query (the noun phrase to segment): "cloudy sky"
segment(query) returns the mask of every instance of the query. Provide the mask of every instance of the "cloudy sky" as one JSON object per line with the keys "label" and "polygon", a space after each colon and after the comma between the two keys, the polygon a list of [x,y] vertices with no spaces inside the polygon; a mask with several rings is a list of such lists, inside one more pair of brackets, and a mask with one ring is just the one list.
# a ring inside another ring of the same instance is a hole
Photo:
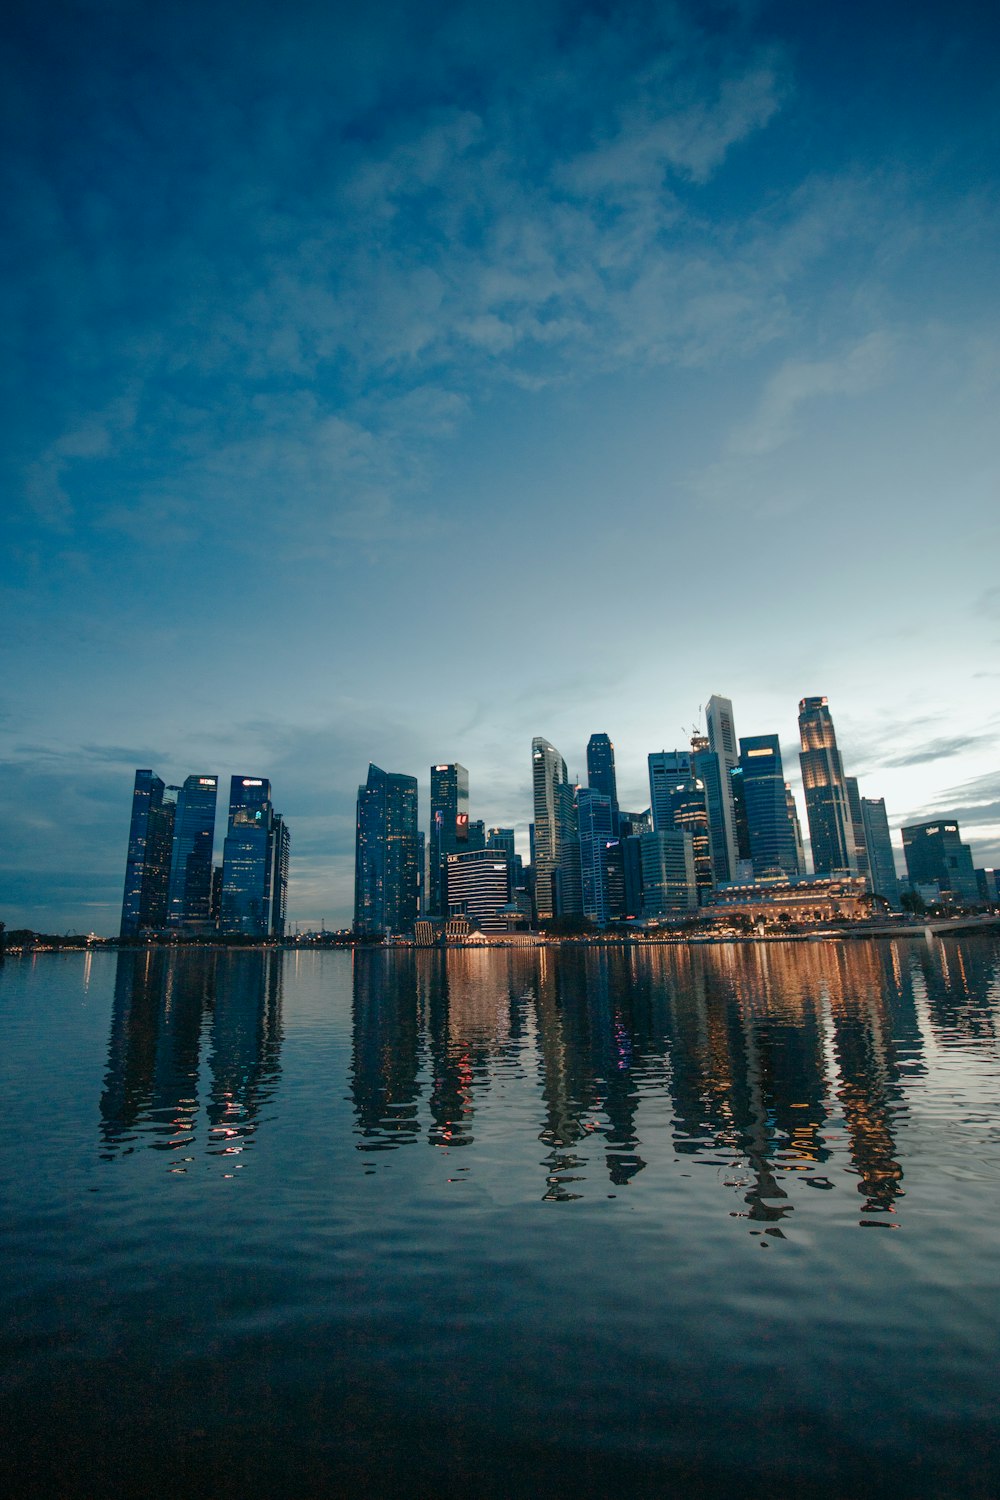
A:
{"label": "cloudy sky", "polygon": [[528,827],[531,735],[544,733],[585,776],[584,745],[594,729],[616,740],[622,806],[646,807],[645,754],[683,744],[711,692],[733,698],[739,734],[779,732],[794,778],[798,698],[827,693],[846,760],[867,795],[886,796],[892,823],[957,812],[977,864],[1000,864],[1000,420],[998,123],[1000,24],[980,3],[580,3],[267,3],[18,0],[7,13],[0,106],[4,119],[3,464],[0,918],[49,930],[117,930],[133,770],[268,775],[293,833],[291,919],[340,925],[352,914],[354,796],[370,762],[420,776],[423,810],[430,762],[459,758],[470,770],[472,817]]}

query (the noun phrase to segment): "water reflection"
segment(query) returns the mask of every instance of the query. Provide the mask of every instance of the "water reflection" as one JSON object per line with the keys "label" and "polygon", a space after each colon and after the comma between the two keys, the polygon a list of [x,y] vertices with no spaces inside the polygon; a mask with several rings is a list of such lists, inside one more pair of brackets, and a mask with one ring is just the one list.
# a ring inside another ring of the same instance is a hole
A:
{"label": "water reflection", "polygon": [[236,1158],[252,1142],[263,1109],[274,1093],[280,1071],[282,956],[280,952],[130,950],[118,954],[107,1069],[100,1106],[101,1138],[107,1160],[146,1145],[172,1154],[172,1170],[184,1170],[199,1137],[206,1154]]}
{"label": "water reflection", "polygon": [[359,1147],[375,1170],[374,1153],[424,1141],[441,1148],[474,1147],[479,1114],[513,1076],[533,1082],[491,1127],[510,1136],[530,1129],[541,1144],[542,1196],[554,1202],[640,1186],[646,1173],[711,1168],[725,1193],[724,1210],[746,1218],[751,1232],[780,1236],[791,1214],[820,1208],[820,1193],[848,1188],[860,1195],[859,1224],[897,1226],[904,1192],[900,1140],[911,1123],[911,1099],[940,1051],[997,1045],[997,945],[958,939],[929,946],[920,941],[603,949],[357,952],[353,960],[354,1042],[351,1083]]}

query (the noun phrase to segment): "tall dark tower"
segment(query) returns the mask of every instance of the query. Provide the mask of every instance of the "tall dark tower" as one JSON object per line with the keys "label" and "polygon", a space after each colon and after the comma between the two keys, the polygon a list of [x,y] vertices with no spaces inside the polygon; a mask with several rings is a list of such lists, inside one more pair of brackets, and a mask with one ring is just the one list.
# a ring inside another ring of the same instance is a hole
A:
{"label": "tall dark tower", "polygon": [[779,740],[776,735],[759,735],[739,739],[744,804],[751,857],[756,878],[775,874],[800,875],[794,828],[789,813],[788,793],[784,779]]}
{"label": "tall dark tower", "polygon": [[171,862],[167,917],[169,925],[176,927],[206,924],[210,921],[213,850],[218,777],[190,775],[185,780],[178,797]]}
{"label": "tall dark tower", "polygon": [[835,871],[857,871],[857,863],[850,811],[842,762],[826,697],[806,697],[799,704],[800,758],[810,836],[813,868],[816,875],[825,875]]}
{"label": "tall dark tower", "polygon": [[614,746],[607,733],[596,733],[591,735],[587,748],[588,787],[610,799],[612,814],[611,834],[618,837],[620,814],[617,794]]}
{"label": "tall dark tower", "polygon": [[448,855],[469,851],[469,785],[467,768],[457,763],[431,766],[430,778],[429,887],[427,906],[428,914],[440,917],[447,916],[448,905],[446,885]]}
{"label": "tall dark tower", "polygon": [[418,913],[419,879],[419,839],[417,823],[417,778],[384,771],[371,763],[366,784],[358,792],[356,833],[355,930],[360,936],[412,932]]}
{"label": "tall dark tower", "polygon": [[157,930],[166,924],[168,891],[174,823],[175,803],[164,799],[165,783],[150,769],[136,769],[120,932],[122,937],[134,936],[143,931]]}
{"label": "tall dark tower", "polygon": [[263,778],[233,776],[231,780],[228,831],[224,846],[219,928],[224,934],[263,937],[283,934],[289,839],[283,820],[273,810],[269,781]]}

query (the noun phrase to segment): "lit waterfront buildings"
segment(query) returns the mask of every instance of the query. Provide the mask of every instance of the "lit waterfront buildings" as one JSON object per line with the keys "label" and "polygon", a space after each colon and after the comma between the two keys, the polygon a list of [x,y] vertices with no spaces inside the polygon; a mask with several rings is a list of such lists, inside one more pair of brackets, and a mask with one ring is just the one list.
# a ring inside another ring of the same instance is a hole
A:
{"label": "lit waterfront buildings", "polygon": [[417,823],[417,780],[412,776],[386,772],[371,763],[366,784],[358,789],[356,825],[354,930],[357,935],[366,937],[412,932],[418,913],[419,879],[419,843]]}
{"label": "lit waterfront buildings", "polygon": [[643,835],[638,839],[642,889],[642,916],[647,919],[686,917],[697,913],[698,899],[692,834],[672,827]]}
{"label": "lit waterfront buildings", "polygon": [[675,787],[692,772],[690,751],[662,751],[648,754],[648,767],[650,794],[650,807],[654,831],[668,830],[674,827],[672,798]]}
{"label": "lit waterfront buildings", "polygon": [[858,865],[843,766],[826,697],[808,697],[801,700],[799,706],[800,758],[814,871],[817,875],[857,871]]}
{"label": "lit waterfront buildings", "polygon": [[509,904],[511,893],[509,863],[500,850],[485,849],[447,855],[448,917],[465,916],[474,927],[486,933],[507,931],[508,919],[499,913]]}
{"label": "lit waterfront buildings", "polygon": [[581,905],[583,915],[601,927],[605,926],[613,913],[609,896],[609,874],[608,851],[610,843],[618,844],[616,810],[610,796],[592,788],[579,788],[577,796],[578,829],[581,870]]}

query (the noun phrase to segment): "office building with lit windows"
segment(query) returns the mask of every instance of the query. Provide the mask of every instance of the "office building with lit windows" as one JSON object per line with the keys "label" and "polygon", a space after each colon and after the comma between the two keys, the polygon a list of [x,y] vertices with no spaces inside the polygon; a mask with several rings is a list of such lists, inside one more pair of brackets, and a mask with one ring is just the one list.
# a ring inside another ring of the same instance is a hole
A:
{"label": "office building with lit windows", "polygon": [[605,796],[610,800],[612,812],[612,835],[618,837],[620,815],[617,791],[614,746],[608,735],[602,732],[592,734],[587,745],[587,771],[589,788]]}
{"label": "office building with lit windows", "polygon": [[970,849],[961,840],[958,822],[952,819],[937,819],[902,828],[902,842],[909,880],[912,886],[936,884],[945,900],[957,905],[978,905],[980,896]]}
{"label": "office building with lit windows", "polygon": [[420,885],[417,780],[412,776],[386,772],[371,763],[366,784],[358,788],[356,822],[356,849],[354,930],[360,936],[412,933],[417,917]]}
{"label": "office building with lit windows", "polygon": [[428,914],[439,917],[446,916],[448,903],[446,886],[447,856],[469,850],[469,781],[467,768],[457,763],[433,765],[430,772],[430,808],[428,873],[429,881],[424,907]]}
{"label": "office building with lit windows", "polygon": [[499,915],[511,900],[509,862],[500,850],[483,849],[447,856],[448,917],[465,916],[474,927],[486,934],[508,931],[508,917]]}
{"label": "office building with lit windows", "polygon": [[212,868],[218,777],[209,775],[188,775],[179,791],[176,807],[169,886],[167,919],[169,926],[196,930],[208,927],[211,921]]}
{"label": "office building with lit windows", "polygon": [[274,812],[268,779],[233,775],[231,782],[228,829],[224,844],[220,906],[220,930],[224,935],[254,937],[282,936],[284,931],[289,843],[288,830],[281,817]]}
{"label": "office building with lit windows", "polygon": [[785,781],[778,737],[773,734],[740,738],[740,756],[741,782],[751,860],[755,878],[778,875],[794,876],[804,873],[799,866],[794,829],[789,816],[788,793]]}
{"label": "office building with lit windows", "polygon": [[176,806],[174,802],[164,798],[165,783],[149,769],[136,769],[135,776],[120,930],[121,937],[130,937],[164,928],[166,924],[171,856]]}
{"label": "office building with lit windows", "polygon": [[565,762],[555,747],[539,735],[532,740],[532,780],[533,784],[535,893],[536,909],[539,920],[549,920],[557,916],[579,916],[582,912],[582,900],[579,843],[574,787],[569,782]]}
{"label": "office building with lit windows", "polygon": [[842,761],[826,697],[808,697],[801,700],[799,706],[800,758],[814,874],[821,875],[843,872],[855,873],[858,867],[854,834]]}

